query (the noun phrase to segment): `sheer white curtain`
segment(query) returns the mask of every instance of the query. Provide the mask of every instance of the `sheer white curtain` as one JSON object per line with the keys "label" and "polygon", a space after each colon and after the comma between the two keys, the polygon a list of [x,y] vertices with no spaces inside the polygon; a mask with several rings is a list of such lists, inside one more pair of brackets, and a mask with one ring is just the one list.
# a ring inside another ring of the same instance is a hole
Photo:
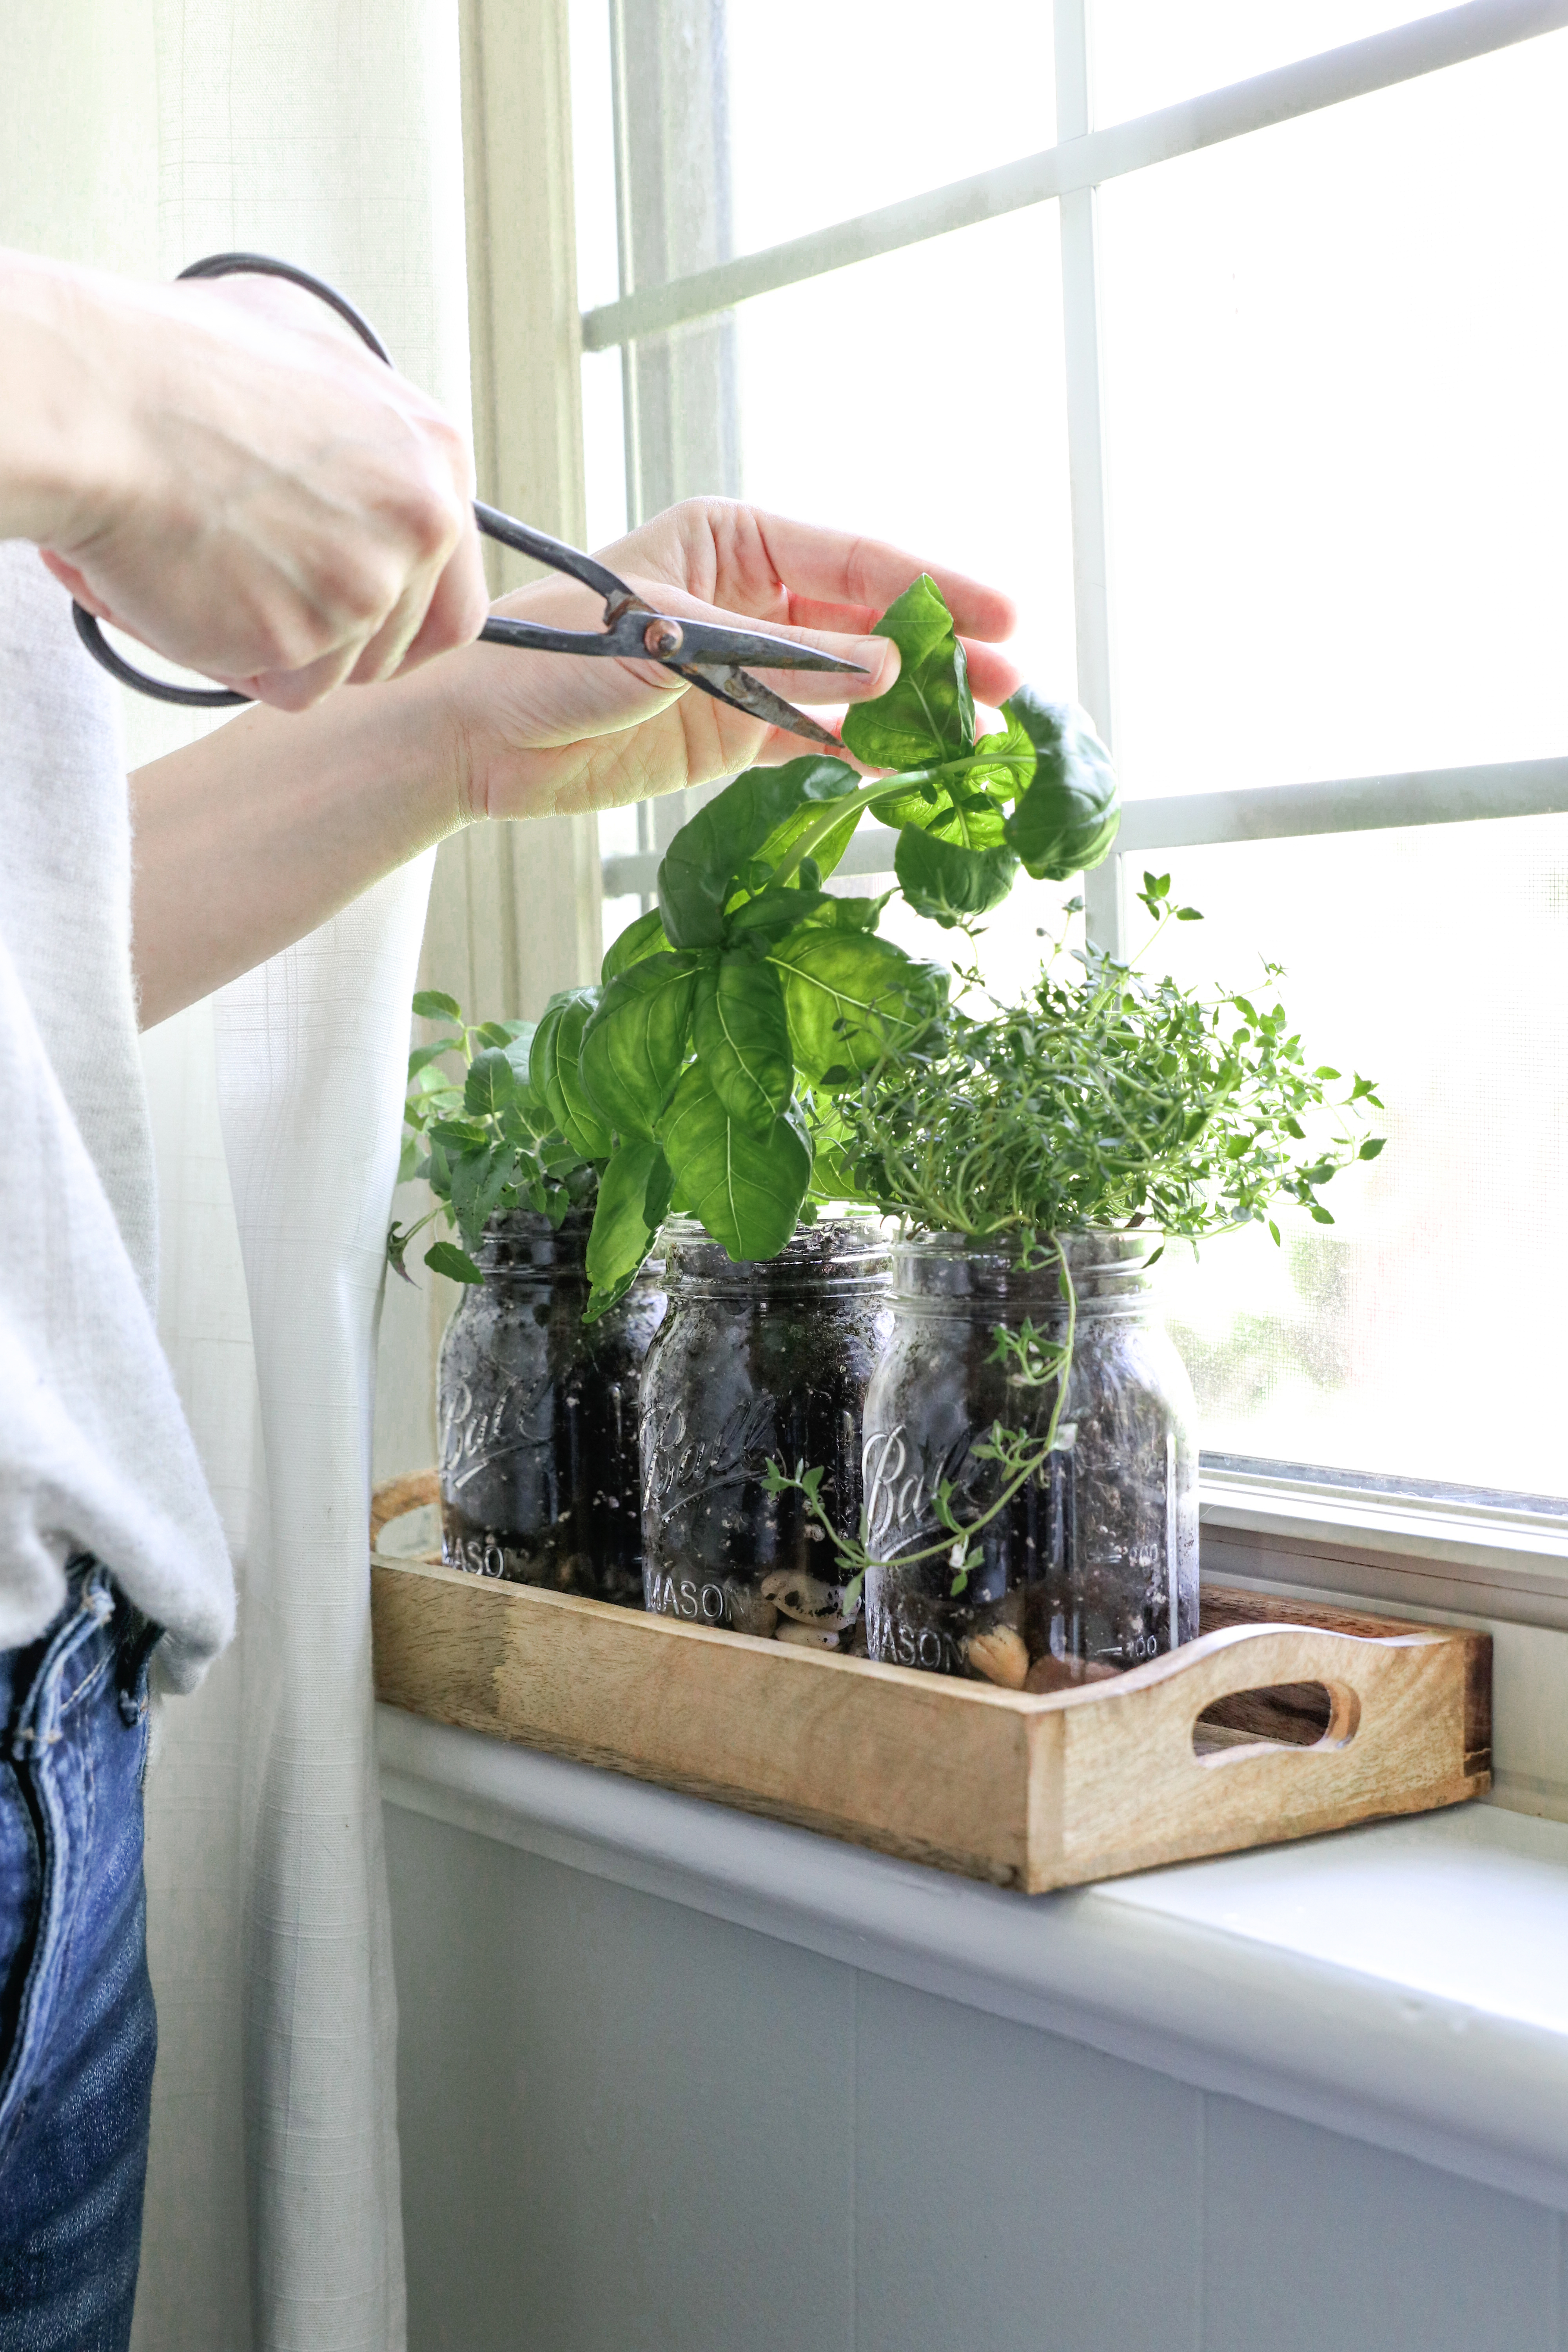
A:
{"label": "sheer white curtain", "polygon": [[[373,1347],[411,992],[428,877],[427,861],[389,880],[310,940],[145,1041],[163,1190],[163,1328],[239,1564],[240,1638],[195,1697],[166,1706],[149,1792],[150,1939],[162,2032],[136,2344],[151,2352],[325,2352],[402,2345],[404,2331],[394,2072],[395,2015],[372,1738],[365,1546]],[[466,415],[467,351],[457,0],[0,0],[0,242],[146,276],[166,277],[203,252],[243,246],[287,254],[340,282],[367,309],[408,373]],[[126,714],[132,761],[181,740],[189,723],[135,705]]]}

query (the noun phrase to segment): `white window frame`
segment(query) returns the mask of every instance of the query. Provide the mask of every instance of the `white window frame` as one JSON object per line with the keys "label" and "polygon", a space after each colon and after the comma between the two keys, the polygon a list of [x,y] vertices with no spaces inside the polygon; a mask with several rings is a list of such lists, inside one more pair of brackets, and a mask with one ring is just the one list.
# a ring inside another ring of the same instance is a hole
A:
{"label": "white window frame", "polygon": [[[1079,697],[1109,742],[1115,743],[1115,637],[1102,425],[1096,198],[1108,181],[1568,26],[1568,0],[1475,0],[1120,123],[1094,127],[1086,0],[1054,0],[1058,142],[1045,151],[764,249],[645,284],[634,282],[628,261],[634,170],[623,134],[617,140],[622,266],[620,298],[582,313],[583,352],[621,351],[628,395],[634,393],[638,341],[724,314],[740,302],[1016,211],[1055,200],[1059,211]],[[1237,1573],[1568,1629],[1568,1517],[1501,1501],[1476,1505],[1346,1483],[1205,1465],[1205,1544]],[[1122,950],[1125,864],[1204,845],[1568,812],[1568,753],[1563,757],[1143,799],[1127,804],[1115,853],[1087,879],[1087,919],[1092,939],[1113,953]],[[651,897],[662,846],[685,814],[685,794],[650,805],[638,850],[603,860],[603,895]],[[892,834],[863,826],[844,864],[847,873],[890,870]],[[628,413],[628,512],[638,512],[635,418]],[[608,0],[616,54],[623,10],[644,0]]]}

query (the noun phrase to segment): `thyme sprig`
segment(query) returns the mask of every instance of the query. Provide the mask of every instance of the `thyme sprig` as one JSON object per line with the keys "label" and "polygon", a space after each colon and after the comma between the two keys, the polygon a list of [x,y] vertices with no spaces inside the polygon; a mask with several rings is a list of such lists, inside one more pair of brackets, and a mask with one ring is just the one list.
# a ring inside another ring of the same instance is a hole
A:
{"label": "thyme sprig", "polygon": [[1280,1234],[1267,1207],[1279,1195],[1297,1202],[1320,1224],[1335,1222],[1318,1192],[1352,1160],[1374,1159],[1384,1147],[1360,1127],[1367,1107],[1382,1108],[1373,1082],[1355,1073],[1342,1097],[1338,1069],[1310,1066],[1275,988],[1282,969],[1269,963],[1257,997],[1226,989],[1207,995],[1138,968],[1168,921],[1201,919],[1196,910],[1172,905],[1169,876],[1148,875],[1139,897],[1155,921],[1150,942],[1131,963],[1055,938],[1037,982],[1018,1005],[996,1005],[984,1017],[956,1007],[942,1038],[881,1066],[836,1104],[837,1153],[861,1196],[921,1227],[979,1238],[1014,1232],[1031,1236],[1093,1227],[1152,1226],[1163,1239],[1199,1239],[1248,1222],[1266,1222],[1277,1244]]}

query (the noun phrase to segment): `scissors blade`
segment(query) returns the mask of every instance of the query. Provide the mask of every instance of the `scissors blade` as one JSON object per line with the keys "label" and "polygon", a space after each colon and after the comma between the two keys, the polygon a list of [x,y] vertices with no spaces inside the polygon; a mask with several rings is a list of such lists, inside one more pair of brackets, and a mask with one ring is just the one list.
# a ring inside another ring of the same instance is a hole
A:
{"label": "scissors blade", "polygon": [[846,757],[842,740],[734,665],[692,663],[667,660],[664,666],[716,698],[771,725],[819,745],[839,759]]}
{"label": "scissors blade", "polygon": [[731,666],[745,663],[773,669],[797,669],[866,675],[863,666],[795,640],[681,618],[674,624],[682,633],[679,651],[684,661]]}

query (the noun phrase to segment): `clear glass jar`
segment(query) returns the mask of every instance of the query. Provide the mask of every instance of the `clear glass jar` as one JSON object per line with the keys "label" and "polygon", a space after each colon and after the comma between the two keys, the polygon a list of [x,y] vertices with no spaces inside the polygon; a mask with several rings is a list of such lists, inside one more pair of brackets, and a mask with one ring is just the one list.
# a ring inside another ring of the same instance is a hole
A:
{"label": "clear glass jar", "polygon": [[879,1218],[849,1214],[802,1226],[775,1260],[735,1263],[692,1222],[676,1219],[667,1229],[669,1310],[645,1368],[642,1432],[645,1588],[648,1610],[755,1635],[834,1649],[849,1646],[857,1612],[846,1606],[845,1580],[830,1542],[794,1492],[770,1496],[763,1482],[769,1463],[822,1468],[821,1502],[834,1527],[855,1534],[862,1507],[862,1409],[867,1385],[889,1328],[890,1244]]}
{"label": "clear glass jar", "polygon": [[1060,1342],[1068,1325],[1055,1255],[1039,1270],[1020,1265],[1016,1250],[947,1234],[912,1237],[896,1250],[893,1333],[867,1395],[865,1455],[871,1569],[866,1585],[868,1655],[881,1661],[1042,1692],[1124,1670],[1196,1634],[1198,1582],[1197,1459],[1193,1391],[1184,1363],[1154,1312],[1146,1266],[1155,1237],[1111,1230],[1062,1236],[1077,1301],[1076,1341],[1057,1445],[1046,1463],[976,1537],[982,1559],[955,1595],[953,1559],[931,1500],[942,1479],[952,1481],[952,1511],[965,1524],[997,1499],[1005,1480],[999,1465],[973,1454],[996,1424],[1045,1437],[1057,1388],[1019,1385],[996,1358],[995,1330],[1032,1322],[1044,1339]]}
{"label": "clear glass jar", "polygon": [[625,1299],[593,1324],[582,1322],[589,1291],[584,1259],[592,1211],[570,1212],[558,1229],[532,1210],[491,1218],[476,1261],[485,1280],[466,1288],[443,1337],[438,1374],[439,1475],[445,1564],[469,1572],[542,1586],[641,1609],[643,1595],[637,1425],[643,1360],[666,1309],[661,1266],[653,1260]]}

